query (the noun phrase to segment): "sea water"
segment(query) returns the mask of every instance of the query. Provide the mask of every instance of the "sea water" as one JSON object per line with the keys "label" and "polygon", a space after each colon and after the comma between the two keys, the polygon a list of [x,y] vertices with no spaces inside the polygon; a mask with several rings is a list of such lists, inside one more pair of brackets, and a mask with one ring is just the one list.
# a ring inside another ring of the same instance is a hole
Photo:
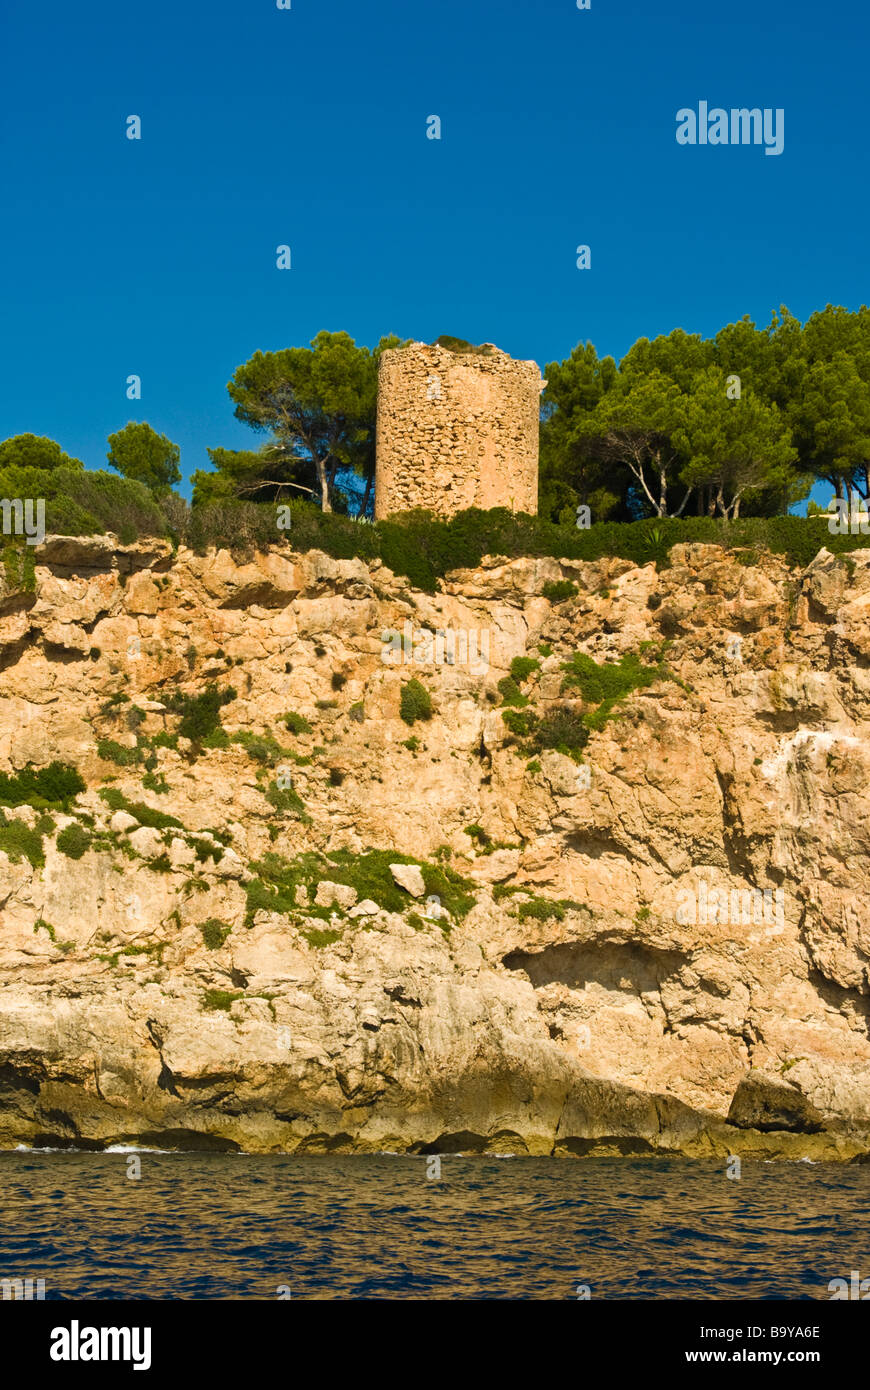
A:
{"label": "sea water", "polygon": [[695,1299],[830,1299],[829,1282],[857,1270],[870,1276],[870,1239],[867,1218],[870,1166],[743,1161],[740,1178],[727,1178],[725,1162],[678,1159],[556,1159],[471,1157],[347,1156],[10,1151],[0,1153],[0,1279],[45,1280],[45,1299]]}

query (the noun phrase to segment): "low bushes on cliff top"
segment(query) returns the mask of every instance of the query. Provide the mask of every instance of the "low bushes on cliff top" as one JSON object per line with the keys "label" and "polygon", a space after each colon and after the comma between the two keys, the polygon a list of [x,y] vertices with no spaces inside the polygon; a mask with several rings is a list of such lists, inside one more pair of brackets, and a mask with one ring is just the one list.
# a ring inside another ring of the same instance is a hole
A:
{"label": "low bushes on cliff top", "polygon": [[290,525],[279,530],[276,504],[235,501],[214,502],[191,508],[174,493],[161,504],[140,484],[108,473],[59,467],[49,473],[41,469],[19,469],[0,472],[0,495],[45,497],[47,532],[83,536],[112,530],[125,543],[142,536],[164,536],[202,553],[212,546],[228,548],[239,556],[280,546],[302,552],[317,548],[338,559],[379,559],[418,588],[434,592],[439,579],[452,569],[477,567],[485,554],[587,560],[616,556],[640,564],[652,561],[666,565],[673,544],[695,541],[781,554],[793,565],[805,567],[823,545],[836,554],[870,545],[870,537],[830,535],[824,521],[789,516],[727,520],[706,517],[652,518],[634,522],[596,522],[586,530],[501,508],[465,511],[448,520],[418,509],[368,525],[338,513],[325,513],[308,501],[289,501]]}
{"label": "low bushes on cliff top", "polygon": [[104,471],[62,466],[53,468],[9,466],[0,469],[0,496],[41,499],[45,500],[45,529],[48,534],[84,536],[113,532],[123,544],[130,543],[142,536],[165,536],[170,531],[167,519],[144,484]]}
{"label": "low bushes on cliff top", "polygon": [[452,569],[477,567],[484,555],[544,557],[592,561],[613,555],[640,564],[667,564],[672,545],[684,542],[701,542],[735,548],[767,549],[804,568],[823,546],[836,553],[870,545],[870,537],[830,535],[825,524],[799,517],[747,518],[728,522],[707,517],[650,519],[630,523],[598,522],[586,531],[501,508],[485,511],[470,509],[447,521],[417,510],[364,527],[349,518],[323,513],[305,503],[293,503],[293,527],[287,534],[288,543],[297,549],[320,548],[336,558],[380,558],[394,572],[407,576],[415,587],[433,592],[439,579]]}

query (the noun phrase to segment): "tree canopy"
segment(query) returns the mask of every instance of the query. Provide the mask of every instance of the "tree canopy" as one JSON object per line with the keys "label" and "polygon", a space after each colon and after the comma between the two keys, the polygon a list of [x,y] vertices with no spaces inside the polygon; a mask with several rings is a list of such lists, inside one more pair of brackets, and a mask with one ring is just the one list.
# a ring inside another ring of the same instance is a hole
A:
{"label": "tree canopy", "polygon": [[208,450],[216,473],[197,472],[194,476],[194,503],[232,497],[268,501],[296,493],[314,495],[325,512],[347,504],[337,482],[342,472],[352,472],[366,479],[365,508],[373,476],[378,362],[381,352],[402,342],[394,336],[382,338],[374,350],[356,344],[347,332],[320,332],[307,348],[289,348],[273,352],[257,352],[237,369],[227,388],[238,419],[269,438],[257,451]]}
{"label": "tree canopy", "polygon": [[111,467],[129,480],[141,482],[156,496],[166,495],[181,479],[179,464],[180,449],[164,435],[159,434],[147,423],[130,422],[121,430],[109,437],[108,461]]}
{"label": "tree canopy", "polygon": [[592,343],[580,344],[566,361],[547,364],[541,438],[541,510],[548,518],[565,520],[572,506],[589,504],[596,520],[681,515],[775,515],[806,496],[814,480],[829,481],[838,496],[868,498],[870,489],[870,308],[853,311],[829,305],[802,324],[784,307],[761,329],[748,317],[725,326],[709,340],[679,329],[653,339],[639,338],[617,365],[610,357],[599,361]]}
{"label": "tree canopy", "polygon": [[83,462],[66,454],[58,443],[49,438],[27,433],[8,438],[0,443],[0,471],[5,472],[11,469],[36,469],[52,471],[57,468],[69,468],[84,469]]}

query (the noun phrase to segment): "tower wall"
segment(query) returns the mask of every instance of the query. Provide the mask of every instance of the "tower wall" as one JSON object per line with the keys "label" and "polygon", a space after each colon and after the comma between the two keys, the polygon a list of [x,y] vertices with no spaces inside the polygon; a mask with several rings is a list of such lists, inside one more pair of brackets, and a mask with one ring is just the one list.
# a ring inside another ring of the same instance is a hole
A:
{"label": "tower wall", "polygon": [[515,360],[494,347],[488,352],[456,353],[440,345],[416,344],[383,352],[379,364],[375,490],[375,518],[419,507],[447,516],[470,507],[488,508],[502,506],[533,514],[537,511],[538,477],[538,442],[541,376],[536,362]]}

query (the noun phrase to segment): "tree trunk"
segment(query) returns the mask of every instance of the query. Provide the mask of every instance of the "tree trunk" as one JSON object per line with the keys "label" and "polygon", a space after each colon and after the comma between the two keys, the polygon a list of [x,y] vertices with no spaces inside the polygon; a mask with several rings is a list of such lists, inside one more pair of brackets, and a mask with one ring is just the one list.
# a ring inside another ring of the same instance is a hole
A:
{"label": "tree trunk", "polygon": [[331,512],[332,510],[329,492],[329,485],[325,459],[315,458],[316,473],[321,495],[321,504],[323,512]]}
{"label": "tree trunk", "polygon": [[673,515],[677,517],[681,516],[694,488],[689,487],[679,508]]}
{"label": "tree trunk", "polygon": [[358,517],[364,517],[366,512],[367,507],[371,492],[373,480],[373,473],[368,473],[363,500],[358,512]]}

